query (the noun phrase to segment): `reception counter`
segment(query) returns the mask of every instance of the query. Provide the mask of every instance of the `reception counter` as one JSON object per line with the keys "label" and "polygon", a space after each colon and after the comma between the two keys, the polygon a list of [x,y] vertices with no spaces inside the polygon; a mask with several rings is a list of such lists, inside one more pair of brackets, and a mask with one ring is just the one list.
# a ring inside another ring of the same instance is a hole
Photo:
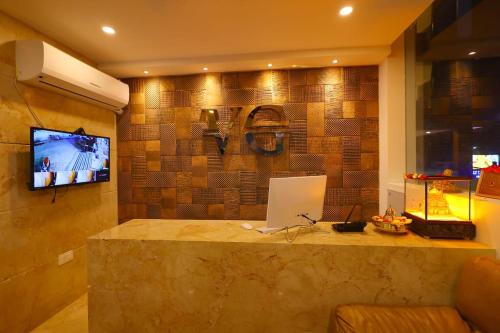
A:
{"label": "reception counter", "polygon": [[340,234],[331,230],[330,223],[319,223],[313,231],[303,230],[293,243],[287,243],[283,232],[271,235],[241,228],[241,222],[248,222],[256,227],[265,225],[262,221],[139,220],[138,220],[133,220],[90,238],[88,242],[89,277],[89,332],[327,332],[330,310],[339,304],[350,303],[405,304],[453,304],[453,293],[458,274],[464,260],[472,256],[495,256],[495,250],[478,242],[450,240],[428,240],[412,234],[397,236],[382,234],[369,225],[363,234]]}

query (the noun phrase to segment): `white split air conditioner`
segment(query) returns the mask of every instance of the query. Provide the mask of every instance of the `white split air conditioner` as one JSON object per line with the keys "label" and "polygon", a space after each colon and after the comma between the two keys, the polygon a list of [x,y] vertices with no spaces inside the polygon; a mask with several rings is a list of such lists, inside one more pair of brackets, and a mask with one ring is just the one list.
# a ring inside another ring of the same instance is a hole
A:
{"label": "white split air conditioner", "polygon": [[129,87],[122,82],[96,69],[44,42],[37,40],[18,40],[16,44],[16,74],[19,81],[55,91],[111,110],[117,111],[127,105],[129,100]]}

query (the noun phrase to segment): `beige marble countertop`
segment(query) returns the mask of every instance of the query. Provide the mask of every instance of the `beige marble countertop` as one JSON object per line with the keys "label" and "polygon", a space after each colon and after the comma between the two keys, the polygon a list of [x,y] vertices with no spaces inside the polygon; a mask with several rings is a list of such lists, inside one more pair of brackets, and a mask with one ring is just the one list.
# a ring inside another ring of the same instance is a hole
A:
{"label": "beige marble countertop", "polygon": [[[221,220],[176,220],[154,219],[135,219],[100,233],[90,238],[92,240],[118,240],[167,241],[214,242],[239,243],[254,243],[277,244],[286,243],[284,231],[273,234],[264,234],[257,232],[255,228],[265,226],[265,221]],[[303,229],[291,245],[304,244],[329,245],[372,246],[406,247],[429,248],[492,249],[491,247],[479,242],[460,240],[428,240],[412,233],[404,235],[391,235],[375,231],[372,223],[367,226],[364,233],[347,233],[341,234],[332,230],[330,222],[319,222],[314,228],[313,232]],[[254,226],[253,230],[246,230],[241,227],[241,223],[248,223]],[[295,233],[295,228],[291,233]]]}

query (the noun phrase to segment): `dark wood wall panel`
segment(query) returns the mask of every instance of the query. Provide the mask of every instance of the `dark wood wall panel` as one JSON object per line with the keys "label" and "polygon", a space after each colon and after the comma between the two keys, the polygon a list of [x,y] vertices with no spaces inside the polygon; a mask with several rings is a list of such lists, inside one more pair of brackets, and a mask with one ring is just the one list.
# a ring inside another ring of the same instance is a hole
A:
{"label": "dark wood wall panel", "polygon": [[[361,67],[340,67],[176,76],[153,78],[136,78],[125,80],[131,87],[131,103],[117,121],[118,158],[119,216],[121,222],[134,218],[227,219],[265,219],[269,178],[327,174],[328,178],[324,215],[325,220],[341,220],[355,203],[361,204],[354,214],[366,218],[378,213],[378,70],[376,66]],[[273,157],[256,156],[243,138],[246,115],[255,107],[262,104],[282,104],[290,126],[283,154]],[[220,132],[229,134],[229,144],[225,155],[221,156],[213,138],[202,136],[207,124],[199,119],[202,108],[214,108],[218,110]],[[232,107],[242,107],[240,114],[234,120],[233,129],[227,129],[231,119]]]}

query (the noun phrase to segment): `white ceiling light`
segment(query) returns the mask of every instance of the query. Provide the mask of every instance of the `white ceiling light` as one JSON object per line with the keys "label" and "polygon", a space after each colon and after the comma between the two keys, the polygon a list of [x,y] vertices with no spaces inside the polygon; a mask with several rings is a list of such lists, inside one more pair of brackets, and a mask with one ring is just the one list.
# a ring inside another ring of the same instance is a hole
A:
{"label": "white ceiling light", "polygon": [[204,66],[203,71],[208,71],[208,69],[209,68],[205,67]]}
{"label": "white ceiling light", "polygon": [[148,73],[149,75],[149,71],[148,70],[144,70],[143,73],[147,75]]}
{"label": "white ceiling light", "polygon": [[424,133],[428,134],[431,134],[431,131],[427,131]]}
{"label": "white ceiling light", "polygon": [[268,63],[267,66],[268,68],[269,66],[269,68],[273,66],[272,63]]}
{"label": "white ceiling light", "polygon": [[342,16],[346,16],[350,15],[353,11],[353,7],[349,6],[345,6],[340,9],[339,14]]}
{"label": "white ceiling light", "polygon": [[474,51],[471,51],[467,54],[470,56],[474,55],[478,52]]}
{"label": "white ceiling light", "polygon": [[103,32],[109,35],[114,35],[116,32],[114,28],[110,26],[102,26],[102,28],[101,28]]}
{"label": "white ceiling light", "polygon": [[336,59],[332,60],[333,65],[334,64],[337,64],[339,62],[337,61],[339,60]]}

